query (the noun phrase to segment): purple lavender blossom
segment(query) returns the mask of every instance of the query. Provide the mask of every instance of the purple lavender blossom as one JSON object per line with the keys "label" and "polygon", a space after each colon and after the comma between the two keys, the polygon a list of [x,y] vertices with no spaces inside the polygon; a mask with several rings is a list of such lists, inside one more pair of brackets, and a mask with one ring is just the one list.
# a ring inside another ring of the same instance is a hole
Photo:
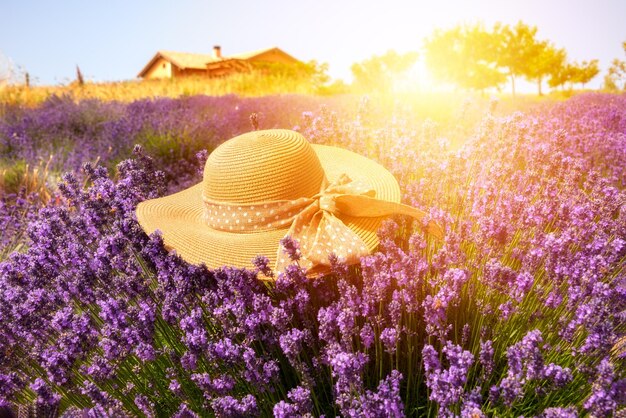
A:
{"label": "purple lavender blossom", "polygon": [[299,386],[290,390],[287,395],[291,402],[292,403],[281,401],[275,405],[274,404],[273,411],[274,417],[279,418],[287,418],[305,416],[312,413],[311,391],[303,386]]}
{"label": "purple lavender blossom", "polygon": [[422,351],[422,357],[425,369],[427,372],[431,373],[441,369],[441,365],[439,360],[439,356],[435,349],[430,345],[425,345]]}
{"label": "purple lavender blossom", "polygon": [[232,391],[236,383],[232,377],[227,375],[212,378],[208,373],[196,374],[191,374],[191,380],[200,388],[208,394],[212,394],[225,395]]}
{"label": "purple lavender blossom", "polygon": [[464,403],[461,412],[461,418],[486,418],[487,416],[481,410],[480,406],[475,403],[471,402],[469,403]]}
{"label": "purple lavender blossom", "polygon": [[541,418],[578,418],[579,415],[575,407],[570,407],[566,408],[560,407],[550,407],[552,408],[547,408],[538,416]]}
{"label": "purple lavender blossom", "polygon": [[177,379],[172,379],[170,382],[168,387],[170,391],[179,396],[182,395],[181,388],[181,386]]}
{"label": "purple lavender blossom", "polygon": [[585,401],[584,408],[594,416],[603,417],[613,416],[618,405],[616,398],[618,394],[616,390],[618,386],[615,383],[616,379],[614,367],[608,358],[603,358],[597,366],[597,374],[592,386],[592,393]]}
{"label": "purple lavender blossom", "polygon": [[474,360],[473,356],[470,352],[462,350],[462,347],[455,345],[448,341],[443,351],[449,364],[449,368],[443,368],[437,357],[436,352],[432,346],[425,346],[422,353],[427,379],[426,384],[430,390],[430,399],[438,404],[440,408],[440,413],[446,413],[451,406],[459,402],[464,392],[464,388],[469,370]]}
{"label": "purple lavender blossom", "polygon": [[381,380],[377,388],[376,392],[367,391],[364,399],[363,416],[398,418],[405,416],[404,407],[400,394],[400,382],[402,379],[402,374],[396,370],[392,370],[390,374],[385,379]]}
{"label": "purple lavender blossom", "polygon": [[362,343],[365,348],[369,349],[373,344],[375,340],[375,335],[373,330],[370,324],[366,323],[362,327],[359,335]]}
{"label": "purple lavender blossom", "polygon": [[429,334],[438,336],[443,341],[445,336],[451,327],[447,322],[447,313],[448,308],[457,306],[460,301],[460,294],[463,286],[468,279],[467,271],[459,269],[451,269],[446,272],[441,280],[442,284],[435,296],[427,295],[422,305],[424,309],[424,316],[427,325],[426,329]]}
{"label": "purple lavender blossom", "polygon": [[380,381],[376,391],[364,390],[357,384],[350,387],[342,388],[336,385],[336,403],[339,407],[342,416],[354,418],[361,417],[405,417],[404,405],[400,396],[400,382],[403,376],[397,370],[394,370],[384,379]]}
{"label": "purple lavender blossom", "polygon": [[134,400],[135,404],[143,414],[147,417],[154,417],[155,415],[154,408],[154,404],[144,395],[137,395]]}
{"label": "purple lavender blossom", "polygon": [[38,377],[29,387],[37,394],[37,398],[36,403],[43,406],[56,406],[59,402],[61,398],[60,394],[52,392],[50,388],[44,380]]}
{"label": "purple lavender blossom", "polygon": [[466,346],[469,342],[470,336],[470,325],[466,323],[463,327],[462,330],[461,344],[462,346]]}
{"label": "purple lavender blossom", "polygon": [[[391,170],[402,186],[402,201],[424,209],[446,230],[445,242],[434,242],[417,223],[399,216],[384,224],[378,251],[362,259],[359,267],[333,262],[333,278],[308,279],[295,262],[272,283],[260,283],[259,272],[270,273],[267,258],[257,257],[256,271],[228,268],[212,270],[188,264],[166,250],[161,236],[146,237],[133,216],[137,202],[200,182],[196,153],[246,129],[252,105],[263,104],[259,117],[265,126],[283,126],[297,99],[186,98],[179,100],[145,100],[126,105],[56,99],[34,109],[7,107],[0,118],[0,147],[12,158],[35,163],[55,141],[66,150],[53,165],[83,170],[63,177],[58,193],[37,215],[38,203],[10,198],[0,209],[0,248],[0,381],[0,406],[16,401],[23,390],[35,391],[42,401],[64,392],[63,405],[75,398],[91,399],[94,405],[84,414],[117,415],[155,410],[151,402],[159,398],[167,409],[186,417],[213,407],[223,415],[313,414],[310,402],[316,398],[315,413],[349,416],[400,416],[415,413],[416,394],[431,393],[425,407],[438,407],[440,413],[467,416],[510,415],[521,405],[547,416],[572,416],[566,402],[584,407],[584,412],[600,416],[614,415],[625,391],[624,371],[611,364],[610,351],[619,337],[626,307],[626,282],[619,267],[625,255],[624,166],[625,99],[621,96],[581,95],[569,101],[499,118],[492,115],[476,128],[460,125],[454,135],[468,140],[452,153],[433,123],[412,122],[412,115],[393,113],[393,130],[377,123],[386,116],[372,111],[350,123],[331,111],[311,115],[301,129],[314,142],[343,147],[373,158]],[[501,313],[510,319],[525,318],[517,334],[504,334]],[[107,174],[113,163],[128,154],[138,141],[133,160],[121,162],[115,179]],[[480,327],[480,352],[469,351],[474,324]],[[274,405],[286,381],[296,386],[283,401]],[[459,338],[448,331],[471,323]],[[103,166],[82,163],[99,155]],[[605,359],[595,372],[590,368],[600,358]],[[1,248],[20,249],[10,256]],[[473,373],[474,354],[481,364]]]}
{"label": "purple lavender blossom", "polygon": [[259,255],[253,259],[252,262],[255,267],[266,276],[268,277],[272,277],[275,275],[274,274],[269,265],[269,258],[265,256]]}
{"label": "purple lavender blossom", "polygon": [[179,408],[173,416],[173,418],[198,418],[199,416],[198,414],[191,410],[187,404],[183,403],[182,403]]}
{"label": "purple lavender blossom", "polygon": [[384,346],[386,351],[391,354],[395,353],[397,348],[398,332],[396,328],[389,327],[384,329],[381,333],[380,338]]}
{"label": "purple lavender blossom", "polygon": [[479,361],[483,368],[484,374],[487,378],[491,375],[494,369],[494,350],[492,340],[488,340],[480,343],[480,348]]}
{"label": "purple lavender blossom", "polygon": [[501,313],[501,316],[500,316],[502,320],[507,320],[515,311],[515,309],[511,301],[508,301],[504,303],[500,305],[499,305],[498,309]]}
{"label": "purple lavender blossom", "polygon": [[568,368],[564,368],[553,363],[551,363],[544,367],[543,374],[545,378],[551,380],[556,387],[559,388],[563,387],[567,384],[572,381],[573,378],[571,370]]}
{"label": "purple lavender blossom", "polygon": [[293,261],[299,261],[302,255],[300,249],[300,245],[298,241],[293,239],[290,237],[286,237],[280,240],[280,244],[282,247],[285,254]]}
{"label": "purple lavender blossom", "polygon": [[294,328],[279,337],[280,346],[283,352],[291,361],[295,361],[295,359],[299,354],[302,350],[304,346],[310,338],[310,333],[306,330],[302,330]]}
{"label": "purple lavender blossom", "polygon": [[329,362],[332,368],[333,376],[340,382],[347,385],[356,384],[361,381],[361,373],[368,360],[367,356],[363,353],[352,353],[343,351],[329,352]]}
{"label": "purple lavender blossom", "polygon": [[216,398],[211,402],[211,406],[217,417],[229,418],[248,417],[256,416],[258,412],[256,399],[251,395],[247,395],[241,399],[237,399],[231,396],[227,396]]}

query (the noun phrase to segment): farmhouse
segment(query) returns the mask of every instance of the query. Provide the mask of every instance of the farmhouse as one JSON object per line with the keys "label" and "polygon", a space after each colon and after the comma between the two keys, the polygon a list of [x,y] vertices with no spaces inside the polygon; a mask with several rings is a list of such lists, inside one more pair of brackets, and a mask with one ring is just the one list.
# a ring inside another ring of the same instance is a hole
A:
{"label": "farmhouse", "polygon": [[212,77],[216,77],[249,70],[256,63],[266,62],[271,63],[294,64],[301,62],[279,48],[273,47],[256,51],[226,56],[222,56],[220,46],[214,46],[212,54],[202,54],[167,51],[158,51],[137,76],[146,79],[175,78],[193,75],[202,75]]}

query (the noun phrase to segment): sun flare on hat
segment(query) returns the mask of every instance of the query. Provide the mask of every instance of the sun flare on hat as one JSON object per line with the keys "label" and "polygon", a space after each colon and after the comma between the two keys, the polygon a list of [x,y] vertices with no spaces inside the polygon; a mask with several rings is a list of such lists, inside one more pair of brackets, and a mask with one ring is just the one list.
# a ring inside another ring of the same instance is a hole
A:
{"label": "sun flare on hat", "polygon": [[[172,195],[142,202],[136,208],[137,219],[147,234],[160,230],[166,247],[174,250],[189,263],[204,263],[210,268],[228,266],[252,268],[252,260],[258,255],[265,255],[278,272],[288,263],[279,246],[280,240],[288,235],[299,242],[303,257],[300,263],[312,273],[328,272],[330,254],[334,253],[349,264],[358,262],[360,256],[371,253],[378,244],[377,231],[383,219],[393,213],[402,213],[421,219],[426,213],[400,203],[400,191],[397,181],[384,167],[358,154],[336,147],[311,144],[299,133],[288,130],[266,130],[249,132],[231,139],[218,146],[207,159],[202,183]],[[436,236],[442,236],[441,229],[432,222],[428,230]]]}

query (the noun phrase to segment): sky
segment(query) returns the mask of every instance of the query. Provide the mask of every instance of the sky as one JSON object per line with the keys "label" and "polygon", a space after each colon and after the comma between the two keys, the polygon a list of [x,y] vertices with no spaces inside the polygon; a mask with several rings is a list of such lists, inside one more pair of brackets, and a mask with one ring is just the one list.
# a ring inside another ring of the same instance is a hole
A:
{"label": "sky", "polygon": [[99,82],[134,79],[159,49],[210,54],[214,45],[221,45],[223,56],[276,46],[302,61],[314,60],[328,63],[331,77],[350,81],[352,64],[393,49],[398,52],[420,51],[424,41],[436,28],[445,29],[460,24],[481,22],[489,29],[496,21],[513,25],[519,20],[538,27],[538,38],[552,41],[558,48],[565,48],[572,61],[599,59],[602,72],[587,87],[599,88],[606,70],[614,58],[626,59],[620,43],[626,40],[626,0],[500,0],[414,1],[386,0],[381,1],[323,0],[204,0],[105,0],[96,1],[74,0],[0,0],[0,60],[29,73],[32,82],[39,85],[68,83],[75,78],[77,64],[87,80]]}

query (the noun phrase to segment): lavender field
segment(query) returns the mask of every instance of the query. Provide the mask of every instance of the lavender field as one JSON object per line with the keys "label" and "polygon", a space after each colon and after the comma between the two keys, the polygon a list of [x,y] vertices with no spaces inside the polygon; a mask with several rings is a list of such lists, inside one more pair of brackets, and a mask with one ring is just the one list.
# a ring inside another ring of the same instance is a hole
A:
{"label": "lavender field", "polygon": [[[71,100],[55,97],[32,109],[9,104],[0,108],[0,406],[32,405],[41,416],[276,417],[326,416],[359,417],[610,417],[626,414],[626,95],[582,94],[565,101],[518,105],[476,99],[458,103],[439,119],[426,114],[429,105],[349,97],[275,96],[245,99],[234,96],[143,100],[127,103]],[[191,265],[165,250],[160,235],[146,236],[135,220],[136,204],[199,183],[205,158],[219,143],[257,127],[295,129],[313,143],[339,146],[371,158],[391,170],[401,186],[403,202],[426,210],[446,233],[442,242],[424,235],[424,226],[401,216],[388,220],[380,231],[380,249],[352,267],[333,259],[332,275],[308,279],[291,250],[292,264],[284,272],[269,272],[263,253],[255,261],[256,271]],[[274,275],[274,282],[258,281],[259,271]]]}

